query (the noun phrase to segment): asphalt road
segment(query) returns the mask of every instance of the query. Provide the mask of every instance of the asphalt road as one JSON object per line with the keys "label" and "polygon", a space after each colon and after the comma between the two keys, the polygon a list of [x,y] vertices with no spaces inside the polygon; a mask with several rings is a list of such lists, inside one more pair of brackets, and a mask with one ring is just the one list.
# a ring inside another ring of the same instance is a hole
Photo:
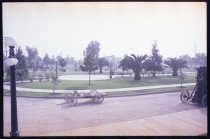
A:
{"label": "asphalt road", "polygon": [[[194,109],[200,107],[195,104],[185,104],[181,103],[180,98],[180,92],[173,92],[175,93],[154,94],[148,95],[144,95],[128,97],[123,97],[105,98],[102,104],[97,104],[93,102],[89,99],[79,99],[76,106],[70,107],[66,104],[65,104],[63,99],[48,99],[26,98],[17,97],[18,119],[18,125],[21,136],[34,136],[73,129],[81,128],[120,122],[144,118],[154,116],[171,113]],[[10,122],[11,118],[10,107],[10,97],[4,95],[4,136],[9,136],[9,132],[11,131],[11,126]]]}

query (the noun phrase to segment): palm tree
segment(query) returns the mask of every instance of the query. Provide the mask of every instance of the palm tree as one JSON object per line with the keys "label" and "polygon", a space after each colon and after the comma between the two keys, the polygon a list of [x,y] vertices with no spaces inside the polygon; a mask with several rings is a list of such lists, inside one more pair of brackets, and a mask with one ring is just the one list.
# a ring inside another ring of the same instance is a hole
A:
{"label": "palm tree", "polygon": [[108,66],[109,64],[108,60],[107,60],[103,57],[101,58],[99,58],[98,63],[100,69],[100,73],[103,73],[102,69],[104,66]]}
{"label": "palm tree", "polygon": [[168,58],[168,60],[165,60],[165,64],[166,64],[171,67],[173,71],[172,76],[178,76],[178,70],[184,68],[188,68],[187,63],[187,61],[185,61],[181,58],[176,59],[178,58]]}
{"label": "palm tree", "polygon": [[147,56],[148,55],[139,56],[138,54],[137,56],[133,54],[130,55],[132,56],[125,56],[124,59],[121,60],[119,68],[120,67],[122,67],[123,70],[130,69],[132,69],[135,74],[135,75],[134,79],[137,80],[141,80],[140,71],[141,73],[142,67],[142,63],[146,60]]}

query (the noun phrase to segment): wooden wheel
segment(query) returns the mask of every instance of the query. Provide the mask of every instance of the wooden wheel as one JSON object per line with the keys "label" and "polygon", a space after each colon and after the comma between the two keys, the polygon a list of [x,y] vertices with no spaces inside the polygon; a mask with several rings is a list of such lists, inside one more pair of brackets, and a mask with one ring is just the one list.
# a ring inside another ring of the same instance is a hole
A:
{"label": "wooden wheel", "polygon": [[184,90],[181,94],[180,98],[183,103],[186,103],[189,99],[189,92],[186,90]]}
{"label": "wooden wheel", "polygon": [[96,93],[94,101],[97,103],[102,103],[102,102],[104,99],[104,95],[100,93]]}
{"label": "wooden wheel", "polygon": [[77,97],[71,96],[70,95],[67,101],[67,102],[70,106],[74,106],[77,102]]}
{"label": "wooden wheel", "polygon": [[69,98],[69,94],[65,94],[64,97],[64,98],[65,103],[69,103],[67,102]]}

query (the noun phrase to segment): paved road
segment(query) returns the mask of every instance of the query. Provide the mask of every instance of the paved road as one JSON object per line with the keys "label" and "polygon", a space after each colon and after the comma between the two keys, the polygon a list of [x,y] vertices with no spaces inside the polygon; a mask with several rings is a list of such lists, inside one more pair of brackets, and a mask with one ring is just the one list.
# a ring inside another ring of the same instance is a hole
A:
{"label": "paved road", "polygon": [[[26,98],[17,98],[18,108],[18,116],[20,135],[22,136],[26,135],[27,136],[41,135],[56,132],[87,127],[103,125],[114,123],[139,119],[154,116],[171,113],[195,109],[199,107],[194,104],[182,104],[179,98],[181,92],[173,92],[175,93],[170,93],[136,96],[128,97],[106,98],[102,104],[96,104],[87,99],[79,99],[77,105],[73,107],[70,107],[66,104],[64,104],[62,99],[48,99]],[[11,129],[10,124],[10,97],[4,96],[4,135],[8,136]]]}

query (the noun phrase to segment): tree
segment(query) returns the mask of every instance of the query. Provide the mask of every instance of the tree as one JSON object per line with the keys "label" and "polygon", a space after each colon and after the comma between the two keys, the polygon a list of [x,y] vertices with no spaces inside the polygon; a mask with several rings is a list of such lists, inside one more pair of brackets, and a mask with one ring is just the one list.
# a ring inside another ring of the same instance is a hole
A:
{"label": "tree", "polygon": [[[20,80],[27,79],[28,77],[28,70],[27,68],[25,56],[23,54],[21,47],[18,47],[17,51],[16,52],[15,57],[17,58],[18,62],[16,66],[15,65],[16,69],[15,72],[16,76],[16,80]],[[7,71],[9,71],[8,74],[9,76],[10,74],[10,70]]]}
{"label": "tree", "polygon": [[62,69],[61,69],[63,73],[64,69],[63,69],[66,65],[67,64],[66,59],[62,58],[58,60],[59,64],[60,65]]}
{"label": "tree", "polygon": [[162,71],[163,69],[162,64],[161,66],[162,61],[162,57],[163,56],[159,55],[159,50],[157,49],[157,45],[156,40],[154,45],[151,46],[153,46],[152,51],[152,56],[150,57],[144,62],[143,67],[146,71],[153,71],[153,77],[155,77],[156,71]]}
{"label": "tree", "polygon": [[195,57],[195,64],[200,67],[203,66],[207,66],[207,58],[204,53],[197,53]]}
{"label": "tree", "polygon": [[191,66],[192,68],[193,60],[189,55],[185,54],[185,55],[180,56],[180,58],[187,62],[187,65]]}
{"label": "tree", "polygon": [[51,65],[55,65],[56,64],[56,60],[54,56],[53,54],[50,62]]}
{"label": "tree", "polygon": [[109,61],[104,57],[100,58],[99,57],[98,64],[98,65],[100,69],[100,73],[103,73],[102,69],[104,66],[108,66],[109,65]]}
{"label": "tree", "polygon": [[36,70],[38,67],[38,69],[42,69],[43,67],[43,61],[41,57],[39,56],[38,55],[35,59]]}
{"label": "tree", "polygon": [[172,76],[178,76],[178,70],[184,68],[188,68],[187,63],[187,62],[180,58],[176,59],[178,58],[167,58],[169,59],[165,60],[165,64],[166,64],[171,67],[173,71]]}
{"label": "tree", "polygon": [[[34,61],[37,57],[38,56],[38,52],[37,48],[33,48],[28,46],[26,46],[26,50],[28,55],[27,60],[28,60],[29,68],[33,68],[34,64],[35,61]],[[35,67],[36,69],[36,66]]]}
{"label": "tree", "polygon": [[141,80],[141,76],[140,73],[142,69],[142,63],[146,60],[147,56],[148,55],[139,56],[138,54],[137,56],[133,54],[130,55],[132,56],[125,56],[124,59],[121,60],[119,67],[120,67],[124,70],[128,69],[132,69],[135,74],[134,79],[137,80]]}
{"label": "tree", "polygon": [[89,85],[90,87],[90,82],[91,72],[97,68],[97,66],[95,62],[94,61],[93,57],[90,55],[86,55],[88,56],[85,56],[84,60],[83,65],[80,65],[80,69],[83,71],[88,71],[89,77]]}
{"label": "tree", "polygon": [[[96,41],[91,41],[88,45],[88,46],[84,52],[83,54],[84,56],[88,56],[88,54],[91,58],[92,62],[94,62],[95,66],[96,65],[98,64],[99,56],[100,46],[99,48],[100,45],[101,44]],[[95,70],[99,67],[97,66],[95,67],[94,71],[94,75],[95,74]]]}
{"label": "tree", "polygon": [[48,53],[46,54],[45,55],[43,59],[43,63],[48,69],[48,67],[50,64],[51,59],[49,58]]}

